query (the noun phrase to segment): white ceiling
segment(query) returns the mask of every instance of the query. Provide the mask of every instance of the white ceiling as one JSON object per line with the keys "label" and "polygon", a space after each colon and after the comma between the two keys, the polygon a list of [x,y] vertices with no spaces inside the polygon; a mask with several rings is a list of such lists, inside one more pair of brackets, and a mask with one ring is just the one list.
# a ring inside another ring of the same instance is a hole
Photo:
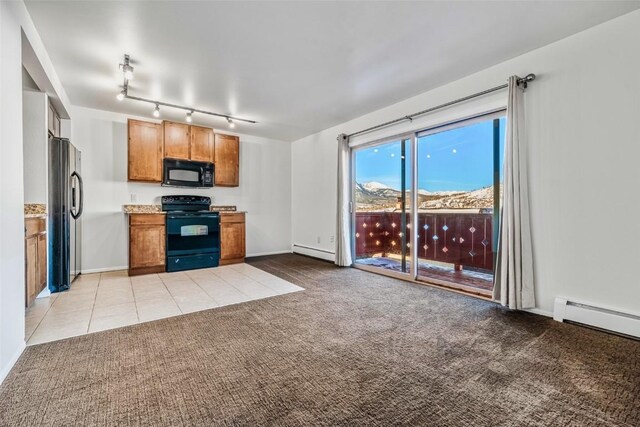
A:
{"label": "white ceiling", "polygon": [[[118,102],[115,98],[123,81],[118,66],[124,53],[129,53],[135,63],[135,76],[130,85],[130,94],[258,120],[258,125],[237,125],[237,132],[291,141],[349,120],[467,75],[557,40],[640,7],[640,2],[611,1],[587,2],[494,2],[476,1],[454,2],[115,2],[89,2],[27,1],[27,6],[71,101],[75,105],[151,117],[152,105],[129,100]],[[224,129],[224,120],[194,115],[194,122]],[[162,108],[162,118],[184,120],[184,112]]]}

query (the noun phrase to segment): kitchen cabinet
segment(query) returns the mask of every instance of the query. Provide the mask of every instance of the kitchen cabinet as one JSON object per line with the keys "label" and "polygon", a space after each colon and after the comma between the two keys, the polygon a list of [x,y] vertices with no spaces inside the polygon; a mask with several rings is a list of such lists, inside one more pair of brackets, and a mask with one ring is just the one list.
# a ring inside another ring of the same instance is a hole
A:
{"label": "kitchen cabinet", "polygon": [[236,187],[239,186],[239,138],[235,136],[220,134],[216,133],[214,147],[215,181],[216,186]]}
{"label": "kitchen cabinet", "polygon": [[47,123],[48,131],[51,136],[58,137],[60,136],[60,118],[59,116],[51,104],[49,102],[48,111]]}
{"label": "kitchen cabinet", "polygon": [[166,121],[163,122],[164,142],[164,157],[168,158],[209,162],[214,162],[214,136],[213,129],[204,127]]}
{"label": "kitchen cabinet", "polygon": [[166,226],[165,228],[166,215],[162,214],[129,214],[129,268],[128,272],[130,276],[141,274],[164,272],[166,268]]}
{"label": "kitchen cabinet", "polygon": [[186,124],[165,121],[163,122],[164,142],[164,157],[167,158],[190,160],[190,126]]}
{"label": "kitchen cabinet", "polygon": [[37,296],[47,285],[47,251],[46,228],[46,218],[27,218],[25,221],[25,306],[30,306]]}
{"label": "kitchen cabinet", "polygon": [[163,137],[162,126],[159,124],[130,119],[128,121],[128,181],[162,182],[162,157]]}
{"label": "kitchen cabinet", "polygon": [[234,264],[243,262],[246,255],[246,249],[245,236],[246,232],[245,219],[245,213],[237,213],[221,213],[220,218],[220,238],[221,242],[220,259],[220,265]]}
{"label": "kitchen cabinet", "polygon": [[190,126],[190,159],[195,161],[210,162],[214,162],[214,134],[213,129],[199,126]]}
{"label": "kitchen cabinet", "polygon": [[205,127],[165,121],[160,124],[129,119],[128,124],[128,181],[157,182],[162,182],[162,159],[167,158],[208,162],[215,163],[214,177],[216,186],[227,187],[239,187],[239,138],[235,136],[215,133],[213,129]]}

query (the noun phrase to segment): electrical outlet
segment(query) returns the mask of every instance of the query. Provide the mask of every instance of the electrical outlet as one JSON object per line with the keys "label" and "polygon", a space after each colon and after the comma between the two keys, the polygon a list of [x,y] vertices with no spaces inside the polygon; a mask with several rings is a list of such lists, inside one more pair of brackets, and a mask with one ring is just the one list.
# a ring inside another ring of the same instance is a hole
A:
{"label": "electrical outlet", "polygon": [[332,236],[330,236],[330,243],[334,244],[333,243],[335,242],[335,238],[332,234]]}
{"label": "electrical outlet", "polygon": [[320,244],[321,242],[321,237],[319,236],[317,236],[317,244]]}
{"label": "electrical outlet", "polygon": [[130,194],[130,199],[132,203],[137,203],[137,194],[133,193]]}

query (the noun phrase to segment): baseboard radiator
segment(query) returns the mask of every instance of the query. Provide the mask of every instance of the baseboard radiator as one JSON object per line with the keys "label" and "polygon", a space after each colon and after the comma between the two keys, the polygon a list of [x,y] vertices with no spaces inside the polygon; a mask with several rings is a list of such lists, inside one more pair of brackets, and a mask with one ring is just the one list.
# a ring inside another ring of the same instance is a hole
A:
{"label": "baseboard radiator", "polygon": [[325,260],[330,261],[335,261],[335,253],[333,252],[318,248],[297,244],[292,244],[292,252],[308,256]]}
{"label": "baseboard radiator", "polygon": [[560,322],[567,321],[585,325],[632,337],[640,338],[640,316],[635,314],[626,313],[606,308],[599,307],[589,304],[570,300],[559,297],[555,299],[553,319]]}

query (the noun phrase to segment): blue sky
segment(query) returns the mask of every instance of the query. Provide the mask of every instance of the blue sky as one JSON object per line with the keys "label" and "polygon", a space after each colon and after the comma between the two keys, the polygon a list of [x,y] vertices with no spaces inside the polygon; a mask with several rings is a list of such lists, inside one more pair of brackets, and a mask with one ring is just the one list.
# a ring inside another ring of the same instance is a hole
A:
{"label": "blue sky", "polygon": [[[493,184],[493,124],[491,120],[423,137],[418,139],[418,188],[433,192],[452,190],[467,191],[489,186]],[[400,189],[401,181],[401,146],[399,141],[357,151],[355,161],[356,181],[360,183],[376,181],[395,189]],[[410,186],[410,149],[407,143],[407,186]],[[505,121],[502,117],[500,129],[501,142],[504,141]],[[501,159],[503,155],[504,143],[501,143]]]}

